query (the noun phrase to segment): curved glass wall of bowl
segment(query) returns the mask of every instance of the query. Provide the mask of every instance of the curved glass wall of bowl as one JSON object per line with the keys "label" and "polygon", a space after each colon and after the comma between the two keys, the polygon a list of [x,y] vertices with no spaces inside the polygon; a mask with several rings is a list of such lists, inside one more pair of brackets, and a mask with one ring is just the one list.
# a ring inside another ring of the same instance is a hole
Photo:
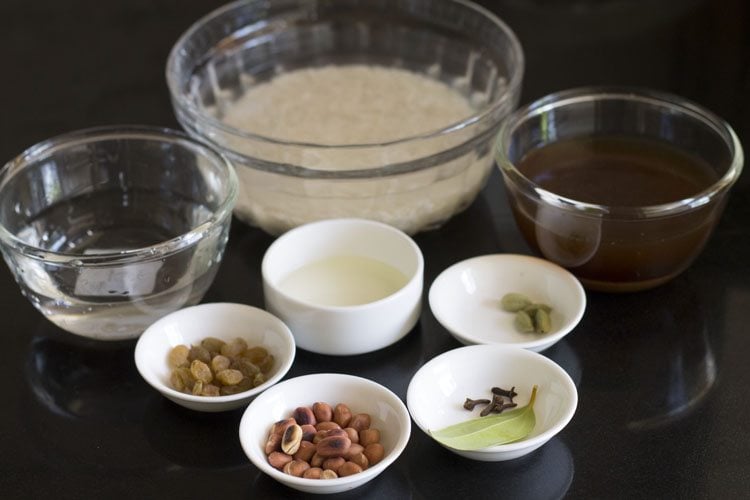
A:
{"label": "curved glass wall of bowl", "polygon": [[[485,182],[492,162],[491,142],[501,120],[517,106],[524,64],[522,50],[514,34],[497,18],[480,7],[460,1],[333,0],[284,0],[270,3],[252,2],[227,6],[201,20],[179,40],[169,59],[167,75],[178,120],[188,132],[213,142],[229,153],[237,166],[242,192],[235,213],[243,220],[274,233],[317,219],[350,216],[378,219],[411,233],[438,225],[469,205]],[[429,127],[411,136],[344,143],[281,139],[264,136],[262,125],[249,132],[228,125],[226,118],[248,93],[275,78],[297,70],[362,65],[406,71],[441,84],[463,98],[473,112],[467,117]]]}
{"label": "curved glass wall of bowl", "polygon": [[217,154],[181,134],[157,129],[135,127],[94,129],[61,136],[31,148],[5,167],[0,175],[0,236],[4,256],[24,295],[51,321],[65,330],[81,335],[109,340],[135,337],[162,315],[200,300],[215,276],[227,239],[232,206],[236,195],[236,181],[230,165]]}
{"label": "curved glass wall of bowl", "polygon": [[658,286],[674,278],[689,266],[705,245],[722,213],[728,191],[737,179],[743,167],[742,147],[730,126],[708,110],[677,96],[641,89],[594,87],[568,90],[547,96],[517,111],[505,123],[498,137],[498,161],[509,196],[510,205],[522,234],[531,247],[542,256],[569,269],[590,289],[605,291],[637,291]]}

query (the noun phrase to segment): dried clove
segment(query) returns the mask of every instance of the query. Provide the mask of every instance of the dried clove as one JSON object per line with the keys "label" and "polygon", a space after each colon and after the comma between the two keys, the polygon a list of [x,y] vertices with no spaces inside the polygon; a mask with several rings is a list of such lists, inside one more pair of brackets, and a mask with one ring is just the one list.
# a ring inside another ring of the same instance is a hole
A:
{"label": "dried clove", "polygon": [[465,403],[464,401],[463,407],[468,410],[471,411],[478,405],[489,404],[491,400],[487,399],[482,399],[474,400],[467,397]]}
{"label": "dried clove", "polygon": [[513,403],[513,398],[517,396],[517,394],[515,391],[515,385],[509,390],[503,389],[499,387],[492,387],[491,392],[495,395],[509,398],[510,402]]}

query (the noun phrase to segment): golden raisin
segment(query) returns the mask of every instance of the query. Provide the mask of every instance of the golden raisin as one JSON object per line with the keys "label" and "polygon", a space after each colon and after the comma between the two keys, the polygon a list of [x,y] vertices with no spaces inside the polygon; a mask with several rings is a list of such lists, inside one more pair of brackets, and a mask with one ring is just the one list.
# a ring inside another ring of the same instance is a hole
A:
{"label": "golden raisin", "polygon": [[191,363],[190,368],[190,373],[192,374],[196,381],[201,381],[205,383],[210,383],[213,379],[213,375],[208,365],[204,362],[200,360],[196,359]]}
{"label": "golden raisin", "polygon": [[226,369],[216,373],[216,378],[221,384],[226,385],[236,385],[243,379],[243,375],[240,371],[231,369]]}
{"label": "golden raisin", "polygon": [[201,341],[201,346],[208,351],[214,353],[220,353],[222,348],[226,344],[223,340],[213,337],[207,337]]}
{"label": "golden raisin", "polygon": [[245,340],[240,338],[236,338],[222,346],[221,350],[221,354],[228,357],[234,357],[238,356],[248,348],[247,344]]}
{"label": "golden raisin", "polygon": [[231,360],[223,355],[217,355],[212,358],[211,363],[211,367],[212,371],[216,374],[221,371],[229,368],[231,364]]}
{"label": "golden raisin", "polygon": [[178,345],[171,349],[168,355],[168,364],[170,368],[186,367],[190,363],[188,362],[189,348],[184,345]]}
{"label": "golden raisin", "polygon": [[264,360],[268,355],[268,351],[264,347],[260,346],[255,346],[247,349],[241,354],[242,357],[247,359],[253,363],[257,364]]}
{"label": "golden raisin", "polygon": [[199,360],[207,364],[210,363],[211,357],[209,351],[201,346],[192,345],[189,351],[188,360],[191,362],[195,360]]}

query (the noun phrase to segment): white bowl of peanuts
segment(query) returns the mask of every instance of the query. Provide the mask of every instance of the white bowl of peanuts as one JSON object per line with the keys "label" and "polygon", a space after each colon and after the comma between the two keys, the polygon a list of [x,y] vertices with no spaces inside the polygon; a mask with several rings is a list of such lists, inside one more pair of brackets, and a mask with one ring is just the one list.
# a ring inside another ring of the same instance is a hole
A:
{"label": "white bowl of peanuts", "polygon": [[411,420],[407,409],[399,397],[385,387],[370,380],[350,375],[325,373],[302,376],[281,382],[255,398],[246,410],[241,420],[239,431],[241,445],[251,462],[263,472],[289,487],[303,492],[324,494],[346,491],[363,485],[378,475],[397,459],[406,446],[411,433]]}
{"label": "white bowl of peanuts", "polygon": [[247,305],[230,303],[207,303],[185,308],[164,316],[146,329],[137,342],[135,350],[135,364],[144,380],[169,399],[180,405],[193,410],[208,412],[228,411],[246,406],[254,397],[283,378],[292,365],[296,351],[294,340],[290,330],[280,319],[261,309]]}

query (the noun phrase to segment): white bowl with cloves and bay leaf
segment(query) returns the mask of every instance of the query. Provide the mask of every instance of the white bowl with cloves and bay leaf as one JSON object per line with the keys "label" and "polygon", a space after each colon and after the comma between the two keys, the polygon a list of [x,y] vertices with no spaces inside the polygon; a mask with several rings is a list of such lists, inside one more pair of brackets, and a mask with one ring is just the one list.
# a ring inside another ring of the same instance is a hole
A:
{"label": "white bowl with cloves and bay leaf", "polygon": [[407,406],[414,421],[420,429],[450,451],[467,458],[483,461],[500,461],[518,458],[534,451],[562,430],[571,420],[577,407],[578,398],[575,384],[565,370],[543,355],[521,348],[496,345],[473,345],[450,350],[432,359],[420,368],[410,382],[407,394]]}

